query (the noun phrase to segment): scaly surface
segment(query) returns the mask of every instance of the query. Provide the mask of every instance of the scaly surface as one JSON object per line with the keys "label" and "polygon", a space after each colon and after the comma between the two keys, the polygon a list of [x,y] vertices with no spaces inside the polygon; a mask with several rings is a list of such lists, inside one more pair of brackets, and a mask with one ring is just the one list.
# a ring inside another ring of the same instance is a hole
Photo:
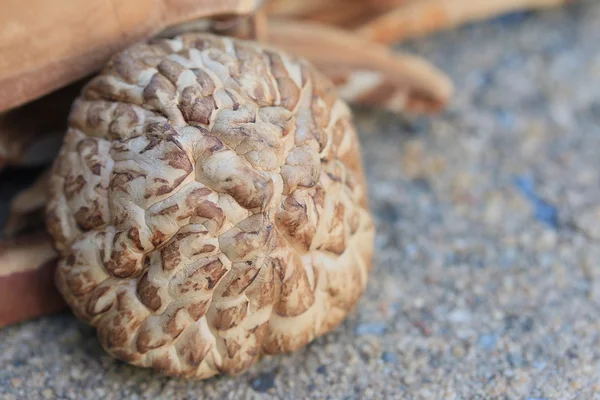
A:
{"label": "scaly surface", "polygon": [[351,309],[365,288],[373,250],[373,223],[366,205],[366,192],[358,144],[349,109],[335,94],[333,85],[305,62],[251,43],[204,34],[189,34],[138,45],[114,57],[104,70],[87,85],[73,107],[64,143],[51,174],[47,222],[61,256],[57,272],[57,285],[76,315],[97,328],[100,341],[111,354],[135,365],[155,368],[169,375],[204,379],[221,372],[235,375],[245,370],[264,353],[292,352],[338,325]]}

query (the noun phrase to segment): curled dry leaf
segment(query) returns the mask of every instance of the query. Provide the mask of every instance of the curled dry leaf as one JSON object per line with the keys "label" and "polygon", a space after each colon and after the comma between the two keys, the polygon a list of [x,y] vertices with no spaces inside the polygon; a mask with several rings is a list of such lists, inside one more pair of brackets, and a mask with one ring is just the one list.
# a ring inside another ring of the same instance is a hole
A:
{"label": "curled dry leaf", "polygon": [[59,311],[65,308],[66,306],[55,286],[53,277],[56,265],[56,253],[52,246],[50,239],[46,234],[36,234],[9,241],[0,241],[0,327],[13,323]]}
{"label": "curled dry leaf", "polygon": [[389,11],[400,6],[408,3],[414,0],[340,0],[316,1],[307,7],[304,0],[273,0],[267,3],[267,10],[269,14],[276,18],[309,20],[315,22],[323,23],[352,30]]}
{"label": "curled dry leaf", "polygon": [[21,0],[3,0],[0,4],[0,40],[3,44],[0,56],[0,112],[25,103],[82,78],[99,69],[112,54],[139,40],[151,37],[170,25],[194,19],[231,15],[242,15],[252,12],[261,0],[159,0],[148,3],[143,0],[90,0],[74,2],[70,0],[28,0],[24,7]]}
{"label": "curled dry leaf", "polygon": [[[267,21],[268,27],[262,35],[266,36],[265,44],[272,45],[307,59],[335,83],[341,96],[345,101],[383,107],[394,112],[410,111],[415,112],[434,112],[445,106],[451,97],[452,83],[444,73],[420,57],[393,51],[385,46],[370,42],[351,32],[322,24],[306,21],[272,19]],[[239,38],[253,38],[249,25],[240,23],[218,32]],[[203,21],[181,24],[168,29],[168,34],[178,34],[197,31],[206,27]]]}
{"label": "curled dry leaf", "polygon": [[320,12],[326,7],[333,5],[337,7],[343,6],[346,3],[354,3],[362,1],[360,0],[331,0],[327,1],[319,0],[271,0],[266,2],[265,7],[268,14],[275,17],[298,18],[314,13]]}
{"label": "curled dry leaf", "polygon": [[451,0],[414,0],[395,8],[365,23],[357,32],[362,36],[373,41],[383,43],[393,43],[407,38],[457,26],[469,22],[487,19],[499,15],[522,10],[554,7],[565,3],[570,0]]}
{"label": "curled dry leaf", "polygon": [[306,2],[302,0],[273,0],[267,4],[268,13],[278,18],[289,18],[306,20],[333,25],[351,30],[356,30],[363,36],[373,41],[390,44],[412,37],[450,28],[464,23],[491,18],[503,14],[523,10],[547,8],[563,4],[571,0],[494,0],[490,1],[470,0],[351,0],[312,1]]}
{"label": "curled dry leaf", "polygon": [[281,19],[309,20],[315,22],[331,24],[341,27],[349,27],[353,21],[357,20],[366,21],[365,18],[372,17],[374,11],[367,0],[338,0],[306,2],[301,0],[275,0],[267,3],[266,9],[270,16]]}
{"label": "curled dry leaf", "polygon": [[437,111],[447,103],[452,92],[452,83],[443,73],[426,61],[416,56],[394,52],[384,46],[372,43],[346,31],[317,23],[282,20],[270,22],[268,42],[294,54],[307,58],[339,86],[341,96],[348,101],[382,106],[396,112],[405,111],[428,112]]}
{"label": "curled dry leaf", "polygon": [[[0,59],[0,112],[16,107],[66,85],[95,71],[115,52],[134,42],[151,36],[174,24],[202,18],[222,18],[235,15],[247,15],[261,5],[262,0],[157,0],[149,5],[140,0],[123,1],[113,0],[92,0],[83,2],[30,0],[25,8],[16,0],[7,0],[0,3],[0,39],[8,45],[3,47]],[[278,0],[268,4],[268,15],[308,19],[353,29],[361,25],[360,34],[369,39],[386,43],[394,42],[404,38],[519,9],[548,7],[561,4],[569,0],[501,0],[487,1],[465,0],[344,0],[320,1]]]}
{"label": "curled dry leaf", "polygon": [[99,76],[92,79],[73,106],[66,138],[51,175],[46,222],[61,256],[57,273],[57,285],[76,315],[96,327],[101,343],[111,354],[135,365],[154,368],[170,375],[202,379],[219,373],[238,374],[254,363],[262,354],[293,351],[340,324],[365,289],[373,251],[374,227],[369,211],[358,140],[347,105],[338,98],[331,82],[304,60],[249,42],[196,33],[136,46],[116,55]]}

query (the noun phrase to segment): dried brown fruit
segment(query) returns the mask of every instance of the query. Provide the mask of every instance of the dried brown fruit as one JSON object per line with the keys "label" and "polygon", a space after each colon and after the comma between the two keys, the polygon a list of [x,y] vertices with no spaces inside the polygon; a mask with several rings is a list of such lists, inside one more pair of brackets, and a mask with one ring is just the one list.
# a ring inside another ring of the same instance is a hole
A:
{"label": "dried brown fruit", "polygon": [[372,255],[374,229],[368,207],[358,141],[347,105],[338,98],[332,83],[305,61],[252,43],[204,34],[185,34],[170,40],[160,39],[133,47],[115,56],[100,75],[91,80],[73,107],[65,141],[51,174],[47,223],[61,256],[57,273],[57,285],[76,314],[97,328],[102,345],[112,354],[135,365],[156,368],[170,375],[202,379],[220,373],[242,373],[263,354],[293,351],[338,325],[349,312],[365,288]]}

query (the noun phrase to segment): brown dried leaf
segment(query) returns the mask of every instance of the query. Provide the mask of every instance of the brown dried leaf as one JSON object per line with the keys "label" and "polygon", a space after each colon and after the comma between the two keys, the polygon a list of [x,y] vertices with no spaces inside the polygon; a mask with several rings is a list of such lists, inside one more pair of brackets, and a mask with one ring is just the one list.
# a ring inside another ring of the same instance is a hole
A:
{"label": "brown dried leaf", "polygon": [[275,16],[289,18],[310,20],[311,21],[334,25],[348,29],[354,29],[363,25],[389,11],[400,6],[416,0],[358,0],[344,1],[339,0],[328,2],[322,2],[320,8],[305,10],[296,14],[285,14],[281,13],[275,14]]}
{"label": "brown dried leaf", "polygon": [[386,47],[365,40],[352,33],[326,25],[309,22],[283,20],[269,22],[269,42],[291,53],[307,58],[338,85],[341,94],[346,100],[360,103],[380,105],[397,112],[402,111],[426,112],[437,111],[447,103],[452,91],[452,84],[444,74],[426,61],[416,56],[393,52]]}
{"label": "brown dried leaf", "polygon": [[494,0],[490,1],[470,0],[414,0],[405,5],[401,5],[366,23],[357,30],[360,35],[370,40],[381,43],[392,43],[400,41],[406,38],[422,35],[432,32],[457,26],[469,22],[487,19],[499,15],[520,10],[546,8],[558,6],[570,0]]}
{"label": "brown dried leaf", "polygon": [[320,12],[324,9],[333,6],[337,7],[338,9],[342,6],[349,3],[357,3],[362,1],[360,0],[331,0],[327,1],[319,0],[272,0],[267,2],[265,7],[268,14],[277,17],[291,17],[295,18],[305,16],[312,13],[316,13]]}
{"label": "brown dried leaf", "polygon": [[0,51],[0,112],[30,101],[79,79],[99,69],[112,54],[139,40],[147,38],[174,24],[195,19],[231,15],[242,15],[252,12],[261,0],[165,0],[148,3],[144,1],[94,0],[74,2],[70,0],[29,0],[25,7],[20,0],[5,0],[0,3],[0,38],[3,44]]}

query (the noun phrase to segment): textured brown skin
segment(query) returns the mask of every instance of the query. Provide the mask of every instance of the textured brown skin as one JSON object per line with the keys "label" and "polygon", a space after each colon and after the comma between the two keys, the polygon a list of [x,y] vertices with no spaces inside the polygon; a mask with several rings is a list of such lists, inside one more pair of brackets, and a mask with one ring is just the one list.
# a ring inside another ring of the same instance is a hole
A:
{"label": "textured brown skin", "polygon": [[359,145],[348,107],[335,95],[333,85],[305,61],[251,43],[205,34],[185,34],[170,40],[163,39],[136,46],[115,56],[100,75],[89,83],[73,107],[65,142],[52,172],[46,222],[61,256],[56,276],[58,287],[78,317],[97,327],[101,343],[113,355],[135,365],[155,368],[169,375],[203,379],[219,373],[241,374],[263,354],[294,351],[340,324],[365,289],[373,248],[374,227],[368,209]]}

